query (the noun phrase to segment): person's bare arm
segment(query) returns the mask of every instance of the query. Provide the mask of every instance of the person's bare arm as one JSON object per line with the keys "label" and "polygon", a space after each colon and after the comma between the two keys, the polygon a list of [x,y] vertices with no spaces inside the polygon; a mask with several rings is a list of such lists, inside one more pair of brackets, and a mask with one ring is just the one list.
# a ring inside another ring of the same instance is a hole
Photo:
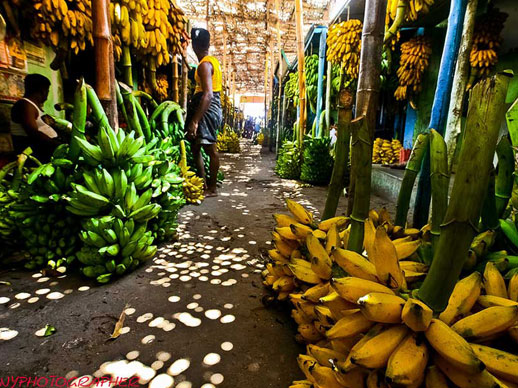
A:
{"label": "person's bare arm", "polygon": [[213,96],[213,91],[212,78],[213,68],[211,62],[204,62],[199,65],[198,70],[198,76],[199,76],[202,88],[202,94],[201,98],[200,103],[197,109],[194,113],[189,124],[187,131],[189,135],[195,137],[196,135],[198,124],[209,107]]}

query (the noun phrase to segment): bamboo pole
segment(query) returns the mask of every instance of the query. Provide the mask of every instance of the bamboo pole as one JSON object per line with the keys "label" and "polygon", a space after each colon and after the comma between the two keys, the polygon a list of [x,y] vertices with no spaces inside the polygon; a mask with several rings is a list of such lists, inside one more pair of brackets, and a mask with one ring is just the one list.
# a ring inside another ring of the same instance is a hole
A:
{"label": "bamboo pole", "polygon": [[[451,3],[446,36],[442,54],[437,84],[432,110],[430,122],[427,128],[432,128],[438,131],[442,135],[444,134],[452,86],[456,60],[459,49],[467,0],[452,0]],[[431,195],[430,174],[430,161],[429,154],[425,156],[419,181],[414,214],[414,226],[420,228],[428,222]]]}
{"label": "bamboo pole", "polygon": [[122,50],[122,58],[123,76],[123,82],[131,88],[133,88],[132,68],[131,53],[130,49],[128,45],[123,45]]}
{"label": "bamboo pole", "polygon": [[478,0],[468,0],[465,16],[459,52],[457,60],[451,95],[451,100],[449,106],[448,113],[445,136],[444,135],[447,146],[448,158],[448,165],[451,172],[453,168],[454,159],[457,142],[461,132],[461,122],[466,86],[469,76],[470,67],[469,58],[471,52],[473,36]]}
{"label": "bamboo pole", "polygon": [[269,64],[268,54],[269,53],[265,52],[265,64],[264,85],[264,119],[265,125],[267,120],[267,116],[268,98],[267,100],[268,94],[268,84]]}
{"label": "bamboo pole", "polygon": [[338,121],[338,127],[337,140],[335,148],[335,160],[324,211],[322,219],[325,220],[335,216],[341,194],[342,194],[344,186],[344,179],[347,166],[350,145],[351,123],[352,115],[353,95],[349,90],[344,88],[339,92]]}
{"label": "bamboo pole", "polygon": [[186,59],[185,56],[182,56],[182,75],[181,73],[182,79],[182,101],[181,105],[183,110],[185,111],[187,110],[188,96],[188,73],[189,67]]}
{"label": "bamboo pole", "polygon": [[275,151],[277,156],[280,146],[281,119],[281,113],[282,87],[283,63],[282,55],[281,38],[280,15],[280,11],[279,0],[275,0],[275,7],[277,20],[276,24],[277,36],[277,45],[279,70],[278,75],[278,93],[277,116]]}
{"label": "bamboo pole", "polygon": [[305,77],[304,43],[303,26],[303,7],[302,0],[295,0],[295,14],[296,28],[297,50],[299,94],[299,119],[298,123],[299,131],[299,135],[298,140],[301,148],[306,128],[306,100]]}
{"label": "bamboo pole", "polygon": [[365,5],[359,73],[358,86],[356,97],[356,118],[355,123],[359,123],[359,127],[352,127],[352,146],[351,163],[356,176],[351,177],[355,182],[354,199],[351,217],[351,232],[348,249],[358,252],[363,252],[364,221],[368,216],[370,204],[372,160],[372,145],[375,131],[377,107],[379,102],[380,79],[384,29],[384,21],[386,9],[386,0],[367,0]]}
{"label": "bamboo pole", "polygon": [[418,293],[419,298],[436,312],[443,311],[456,284],[469,251],[470,246],[476,233],[482,206],[487,189],[495,150],[502,117],[505,112],[505,99],[510,80],[509,73],[501,73],[491,78],[485,79],[474,87],[471,95],[463,144],[459,157],[459,166],[453,187],[449,206],[441,228],[441,233],[430,269]]}
{"label": "bamboo pole", "polygon": [[432,129],[430,132],[430,153],[431,175],[432,199],[432,206],[431,227],[432,241],[435,247],[440,235],[441,225],[447,209],[448,203],[449,181],[450,177],[448,169],[446,144],[442,136],[436,131]]}
{"label": "bamboo pole", "polygon": [[107,0],[92,0],[92,18],[94,45],[95,62],[96,70],[96,76],[95,89],[98,96],[101,101],[109,101],[111,98],[111,89],[110,91],[111,82],[109,58],[110,38],[110,28],[107,9]]}
{"label": "bamboo pole", "polygon": [[324,136],[329,136],[330,130],[331,105],[331,95],[332,67],[332,63],[328,61],[327,64],[327,69],[326,90],[325,113],[325,121]]}
{"label": "bamboo pole", "polygon": [[172,93],[173,101],[177,103],[179,103],[180,102],[179,97],[179,76],[178,69],[177,56],[173,54],[172,64],[172,68],[173,72],[172,77]]}
{"label": "bamboo pole", "polygon": [[498,165],[497,174],[495,180],[495,186],[496,208],[498,218],[502,218],[512,194],[514,179],[515,162],[514,153],[508,136],[504,136],[499,142],[496,151],[498,158]]}

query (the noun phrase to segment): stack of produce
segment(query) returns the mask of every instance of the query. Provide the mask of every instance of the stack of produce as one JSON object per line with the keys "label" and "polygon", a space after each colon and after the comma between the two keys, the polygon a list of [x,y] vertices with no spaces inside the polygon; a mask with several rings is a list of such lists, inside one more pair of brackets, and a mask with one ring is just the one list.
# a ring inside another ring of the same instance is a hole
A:
{"label": "stack of produce", "polygon": [[169,84],[167,80],[167,76],[165,74],[161,74],[161,75],[157,77],[156,86],[156,92],[159,100],[162,101],[166,99],[167,99],[168,95]]}
{"label": "stack of produce", "polygon": [[184,180],[183,185],[183,192],[185,196],[187,202],[193,204],[199,204],[203,201],[204,197],[204,183],[203,179],[197,176],[194,171],[191,171],[187,163],[187,160],[185,143],[182,139],[181,144],[181,158],[180,165],[182,176]]}
{"label": "stack of produce", "polygon": [[282,178],[287,179],[300,179],[302,157],[300,148],[297,141],[291,141],[285,140],[282,145],[276,162],[275,172]]}
{"label": "stack of produce", "polygon": [[419,260],[419,233],[394,227],[383,213],[371,212],[365,226],[365,256],[347,250],[348,233],[346,217],[337,217],[318,223],[314,222],[312,214],[295,202],[287,201],[291,215],[275,215],[278,226],[273,234],[275,248],[269,252],[272,259],[264,273],[266,284],[274,289],[280,299],[289,299],[293,305],[292,316],[298,325],[298,339],[307,344],[307,354],[298,355],[298,363],[307,380],[293,382],[293,387],[317,386],[338,388],[343,387],[512,387],[518,379],[518,357],[506,351],[511,348],[509,340],[518,344],[518,275],[512,276],[507,285],[504,279],[491,263],[487,264],[482,275],[477,271],[457,282],[445,311],[436,316],[426,304],[412,297],[428,267]]}
{"label": "stack of produce", "polygon": [[298,105],[299,97],[298,78],[298,74],[299,73],[295,72],[289,74],[289,78],[285,85],[285,98],[289,101],[293,101],[293,106],[295,107]]}
{"label": "stack of produce", "polygon": [[334,162],[330,152],[330,147],[331,139],[327,137],[315,138],[307,137],[304,141],[303,162],[302,162],[300,178],[302,181],[319,185],[326,185],[329,183],[331,176]]}
{"label": "stack of produce", "polygon": [[318,55],[314,54],[305,58],[305,68],[306,86],[306,90],[307,100],[309,104],[310,108],[312,112],[316,112],[316,107],[318,91],[318,64],[319,60]]}
{"label": "stack of produce", "polygon": [[421,85],[423,73],[427,68],[429,64],[429,60],[431,53],[431,43],[428,37],[421,36],[417,36],[402,44],[401,49],[400,65],[397,71],[399,85],[394,94],[397,100],[404,100],[420,92],[422,87]]}
{"label": "stack of produce", "polygon": [[[159,66],[170,62],[169,55],[183,52],[181,40],[187,20],[182,10],[172,0],[153,0],[149,1],[137,0],[119,0],[110,4],[110,17],[112,28],[115,55],[117,60],[121,58],[124,46],[133,49],[135,54],[147,64]],[[93,47],[92,13],[91,0],[31,0],[33,12],[32,31],[32,36],[36,39],[44,42],[57,51],[71,51],[75,53],[85,50],[87,46]]]}
{"label": "stack of produce", "polygon": [[390,24],[390,22],[396,20],[398,6],[404,7],[405,11],[404,17],[408,21],[414,21],[418,19],[419,15],[423,15],[429,13],[430,7],[434,4],[434,0],[410,0],[406,1],[402,0],[388,0],[387,7],[386,24]]}
{"label": "stack of produce", "polygon": [[260,133],[257,137],[257,144],[262,145],[264,141],[264,137],[265,138],[263,133]]}
{"label": "stack of produce", "polygon": [[354,80],[358,78],[361,45],[362,22],[356,19],[353,19],[339,23],[331,25],[328,32],[327,41],[328,48],[327,51],[327,60],[334,64],[339,64],[349,79]]}
{"label": "stack of produce", "polygon": [[496,8],[483,15],[476,23],[473,39],[473,43],[470,55],[470,64],[473,70],[480,76],[488,76],[498,61],[498,57],[497,50],[500,46],[502,39],[500,35],[503,29],[505,21],[508,15],[497,10]]}
{"label": "stack of produce", "polygon": [[372,163],[393,164],[399,162],[399,155],[402,145],[400,141],[394,138],[392,141],[384,139],[378,138],[374,141],[373,148],[373,156]]}
{"label": "stack of produce", "polygon": [[218,134],[217,139],[217,146],[218,152],[229,153],[240,153],[240,148],[239,137],[237,133],[232,130],[227,124],[223,131]]}

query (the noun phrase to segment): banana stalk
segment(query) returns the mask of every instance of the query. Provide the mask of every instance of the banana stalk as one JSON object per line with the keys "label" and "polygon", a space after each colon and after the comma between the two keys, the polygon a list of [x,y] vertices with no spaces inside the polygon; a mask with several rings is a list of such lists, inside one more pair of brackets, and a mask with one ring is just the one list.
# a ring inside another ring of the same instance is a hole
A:
{"label": "banana stalk", "polygon": [[499,218],[501,218],[506,209],[511,197],[514,179],[513,175],[515,166],[514,155],[510,142],[507,136],[504,136],[499,142],[496,151],[498,158],[497,174],[495,180],[496,213]]}
{"label": "banana stalk", "polygon": [[506,113],[506,117],[507,125],[513,147],[518,147],[518,98],[517,98]]}
{"label": "banana stalk", "polygon": [[11,189],[17,192],[22,182],[24,166],[28,158],[28,155],[24,152],[19,155],[18,156],[17,160],[17,164],[13,179],[11,185]]}
{"label": "banana stalk", "polygon": [[339,199],[344,187],[344,177],[347,166],[349,156],[350,140],[350,125],[352,117],[352,109],[353,97],[350,91],[346,89],[341,89],[339,97],[338,127],[337,140],[335,148],[335,160],[323,215],[323,220],[331,218],[335,216],[338,205]]}
{"label": "banana stalk", "polygon": [[85,130],[87,111],[87,89],[83,79],[81,79],[78,84],[75,91],[74,96],[73,126],[69,151],[69,156],[72,161],[77,161],[80,153],[80,147],[77,139],[85,139]]}
{"label": "banana stalk", "polygon": [[407,163],[405,171],[399,192],[396,210],[395,225],[405,227],[407,223],[407,216],[410,205],[411,194],[412,194],[414,184],[420,170],[422,162],[429,140],[429,135],[425,133],[421,133],[417,137],[415,142],[409,159]]}
{"label": "banana stalk", "polygon": [[86,90],[86,94],[88,103],[91,109],[91,116],[93,119],[95,127],[101,127],[110,128],[109,120],[99,99],[95,91],[91,86],[86,84],[85,86]]}
{"label": "banana stalk", "polygon": [[132,68],[131,53],[130,49],[128,45],[123,45],[122,50],[122,57],[123,77],[124,81],[130,88],[134,88],[133,87]]}
{"label": "banana stalk", "polygon": [[128,120],[126,109],[125,107],[123,98],[121,93],[120,86],[118,82],[115,82],[116,95],[117,103],[118,106],[121,111],[121,112],[123,116],[125,124],[126,122],[127,124]]}
{"label": "banana stalk", "polygon": [[152,136],[150,124],[146,115],[141,105],[138,101],[134,96],[135,95],[130,95],[129,99],[130,98],[135,106],[139,122],[142,129],[142,131],[147,143],[151,140]]}
{"label": "banana stalk", "polygon": [[140,90],[137,90],[132,93],[135,98],[139,98],[143,99],[149,104],[149,108],[153,111],[159,106],[152,96],[145,92]]}
{"label": "banana stalk", "polygon": [[448,197],[450,174],[449,176],[447,153],[446,144],[442,136],[436,131],[432,129],[430,132],[431,136],[430,141],[431,184],[432,186],[432,206],[431,227],[432,241],[435,247],[440,234],[441,225],[448,206]]}
{"label": "banana stalk", "polygon": [[[389,29],[385,32],[384,39],[384,43],[387,43],[392,37],[396,35],[399,28],[405,19],[406,10],[408,6],[408,0],[399,0],[398,2],[396,14],[395,18],[392,24]],[[389,51],[391,50],[386,50]]]}
{"label": "banana stalk", "polygon": [[490,174],[488,187],[484,201],[482,209],[481,218],[481,226],[482,230],[495,230],[499,228],[499,218],[497,214],[496,202],[495,193],[495,172],[493,168]]}
{"label": "banana stalk", "polygon": [[181,156],[180,163],[179,167],[180,167],[182,171],[186,169],[187,169],[187,156],[186,152],[185,141],[183,140],[180,141],[180,146]]}
{"label": "banana stalk", "polygon": [[122,95],[127,116],[127,122],[128,128],[136,133],[139,137],[143,137],[144,135],[139,119],[136,106],[135,104],[135,100],[132,95],[130,90],[121,90]]}
{"label": "banana stalk", "polygon": [[419,298],[436,312],[444,310],[461,272],[473,239],[477,232],[477,227],[485,194],[487,189],[493,156],[496,148],[501,119],[505,112],[505,99],[510,79],[509,73],[501,73],[493,77],[483,80],[473,88],[467,116],[466,131],[462,148],[459,158],[459,166],[453,188],[449,205],[441,229],[441,234],[434,253],[434,258],[428,274],[418,293]]}

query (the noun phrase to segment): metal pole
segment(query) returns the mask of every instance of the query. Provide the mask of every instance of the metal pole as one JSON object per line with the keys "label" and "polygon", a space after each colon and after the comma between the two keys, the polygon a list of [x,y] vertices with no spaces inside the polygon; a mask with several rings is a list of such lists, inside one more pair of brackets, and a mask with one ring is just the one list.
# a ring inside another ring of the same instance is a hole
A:
{"label": "metal pole", "polygon": [[328,61],[327,64],[327,70],[326,89],[326,93],[325,116],[325,121],[324,136],[328,136],[329,134],[330,126],[331,104],[331,92],[332,70],[332,63]]}
{"label": "metal pole", "polygon": [[303,7],[302,0],[295,0],[296,29],[297,45],[298,70],[299,94],[299,139],[298,137],[299,146],[302,146],[303,138],[305,133],[306,119],[306,101],[305,78],[304,46],[303,25]]}
{"label": "metal pole", "polygon": [[320,126],[320,114],[321,116],[323,102],[322,101],[323,97],[324,79],[325,64],[326,50],[327,27],[322,27],[320,38],[319,47],[319,54],[318,73],[317,96],[316,118],[317,122],[316,133],[316,137],[321,137],[322,133],[322,129]]}

